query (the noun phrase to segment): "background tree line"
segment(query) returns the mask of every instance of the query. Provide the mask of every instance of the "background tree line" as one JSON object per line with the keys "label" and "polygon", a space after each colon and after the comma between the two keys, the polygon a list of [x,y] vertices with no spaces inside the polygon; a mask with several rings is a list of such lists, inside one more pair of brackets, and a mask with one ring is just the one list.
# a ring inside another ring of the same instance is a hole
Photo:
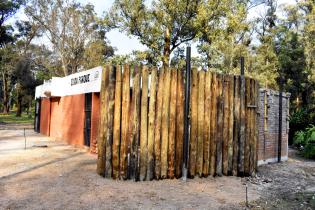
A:
{"label": "background tree line", "polygon": [[[294,5],[278,5],[276,0],[151,0],[115,0],[110,9],[101,17],[96,14],[93,5],[89,4],[84,5],[74,0],[3,0],[0,4],[0,52],[1,92],[0,96],[2,112],[7,112],[14,103],[19,111],[30,106],[34,93],[34,87],[53,76],[63,76],[106,63],[142,63],[147,65],[172,66],[181,68],[185,65],[184,58],[184,45],[188,43],[196,45],[200,56],[191,58],[193,65],[201,69],[229,73],[239,73],[239,59],[242,55],[246,61],[246,74],[259,80],[262,87],[278,89],[281,77],[284,91],[291,92],[291,132],[305,128],[309,124],[315,124],[315,66],[314,62],[315,50],[315,19],[314,0],[300,0]],[[106,38],[106,33],[112,29],[116,29],[135,37],[147,48],[143,51],[135,51],[128,55],[114,55],[115,50]],[[19,9],[24,10],[27,20],[9,24],[8,19],[14,15]],[[255,7],[261,9],[258,16],[250,15]]]}

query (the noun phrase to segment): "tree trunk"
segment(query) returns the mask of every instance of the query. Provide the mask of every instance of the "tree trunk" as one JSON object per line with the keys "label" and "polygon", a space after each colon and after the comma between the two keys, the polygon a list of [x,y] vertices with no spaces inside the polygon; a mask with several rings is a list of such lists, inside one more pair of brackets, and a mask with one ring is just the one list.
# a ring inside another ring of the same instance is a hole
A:
{"label": "tree trunk", "polygon": [[17,108],[16,117],[21,117],[22,109],[22,99],[20,85],[21,84],[17,83]]}
{"label": "tree trunk", "polygon": [[4,115],[9,113],[9,98],[8,83],[8,79],[5,73],[2,73],[3,81],[3,107],[4,105],[3,110]]}
{"label": "tree trunk", "polygon": [[170,46],[171,48],[171,39],[170,30],[167,28],[165,32],[164,43],[165,41],[164,45],[163,58],[162,63],[163,61],[163,67],[168,67],[169,65],[170,55],[171,51]]}

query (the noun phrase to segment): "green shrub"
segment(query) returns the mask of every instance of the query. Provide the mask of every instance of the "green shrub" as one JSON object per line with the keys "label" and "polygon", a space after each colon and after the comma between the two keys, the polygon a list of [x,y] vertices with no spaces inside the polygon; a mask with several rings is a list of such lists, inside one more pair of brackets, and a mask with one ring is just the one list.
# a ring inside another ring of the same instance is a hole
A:
{"label": "green shrub", "polygon": [[303,155],[308,158],[315,158],[315,126],[313,125],[310,126],[303,131],[298,131],[295,133],[294,140],[294,144],[297,146],[301,146],[303,150]]}

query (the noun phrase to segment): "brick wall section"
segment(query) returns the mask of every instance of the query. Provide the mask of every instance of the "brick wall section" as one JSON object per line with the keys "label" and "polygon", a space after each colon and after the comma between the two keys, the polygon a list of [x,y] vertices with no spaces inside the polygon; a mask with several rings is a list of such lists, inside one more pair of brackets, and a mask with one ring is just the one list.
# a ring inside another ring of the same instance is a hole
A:
{"label": "brick wall section", "polygon": [[70,144],[75,145],[84,146],[84,121],[85,115],[84,110],[85,94],[80,94],[76,95],[54,98],[51,99],[51,123],[50,136],[55,138],[59,140],[63,140]]}
{"label": "brick wall section", "polygon": [[93,93],[92,96],[92,104],[91,123],[91,138],[90,151],[93,153],[97,153],[97,141],[99,125],[100,109],[100,94],[98,93]]}
{"label": "brick wall section", "polygon": [[50,99],[48,98],[42,98],[41,101],[40,121],[40,133],[45,135],[48,136],[50,135]]}
{"label": "brick wall section", "polygon": [[[258,154],[258,164],[262,164],[270,162],[276,162],[278,157],[278,143],[279,121],[279,93],[276,91],[265,89],[260,89],[259,102],[260,100],[259,109],[260,116],[259,119],[259,131]],[[289,102],[290,94],[286,93],[283,93],[282,104],[282,136],[281,155],[283,160],[286,160],[288,156],[288,143],[289,123],[288,119],[289,115]],[[265,93],[267,98],[267,115],[265,115]],[[265,126],[265,116],[267,120]]]}

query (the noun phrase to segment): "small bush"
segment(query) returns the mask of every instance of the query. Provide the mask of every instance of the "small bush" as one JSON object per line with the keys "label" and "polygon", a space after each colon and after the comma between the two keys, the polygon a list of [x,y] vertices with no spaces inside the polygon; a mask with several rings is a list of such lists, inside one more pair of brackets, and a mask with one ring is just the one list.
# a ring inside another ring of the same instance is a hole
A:
{"label": "small bush", "polygon": [[315,159],[315,126],[313,125],[310,126],[303,131],[298,131],[295,133],[294,140],[294,145],[299,146],[303,149],[303,156],[307,158],[311,158]]}

